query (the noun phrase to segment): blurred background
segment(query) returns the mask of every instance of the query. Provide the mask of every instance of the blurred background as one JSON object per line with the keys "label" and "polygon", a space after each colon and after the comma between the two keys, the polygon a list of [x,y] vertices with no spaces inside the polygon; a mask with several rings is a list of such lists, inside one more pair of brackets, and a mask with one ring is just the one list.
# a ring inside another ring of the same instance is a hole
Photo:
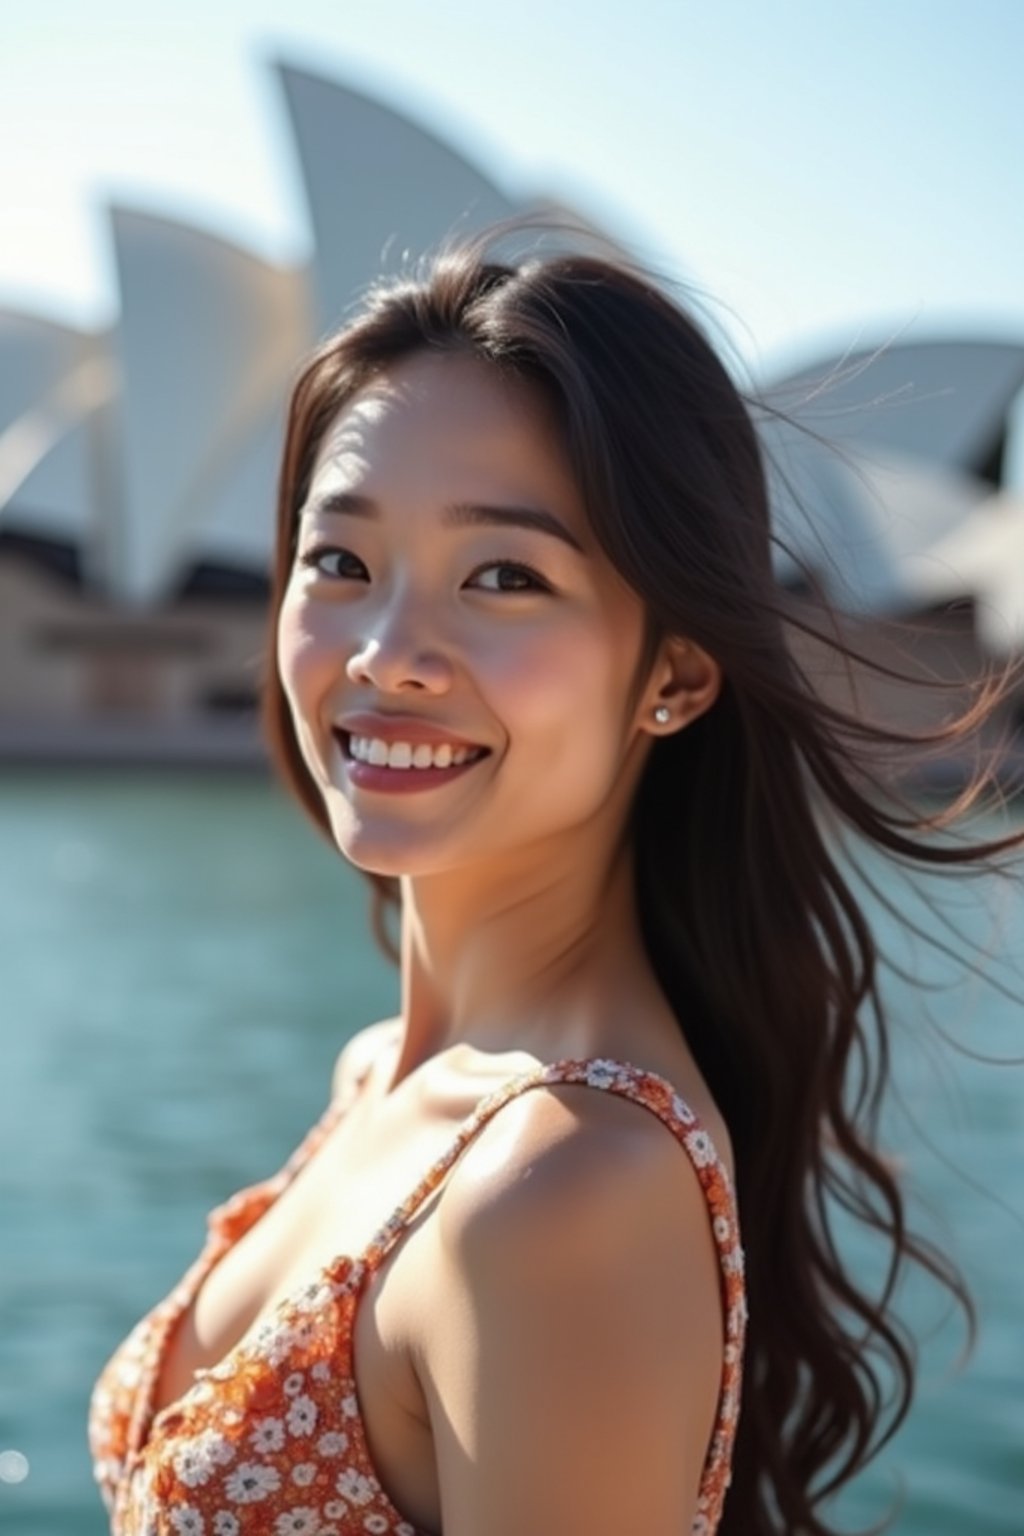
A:
{"label": "blurred background", "polygon": [[[687,0],[488,9],[454,0],[352,9],[307,0],[138,7],[46,0],[0,19],[0,1009],[0,1530],[13,1536],[100,1536],[107,1523],[91,1480],[84,1426],[89,1392],[102,1364],[133,1323],[174,1285],[201,1246],[206,1212],[234,1190],[278,1168],[326,1103],[330,1066],[348,1035],[395,1004],[394,977],[367,945],[364,890],[270,782],[257,722],[278,455],[289,383],[304,352],[352,311],[366,285],[457,233],[527,209],[561,219],[558,243],[638,256],[688,296],[742,386],[778,403],[842,450],[763,422],[776,525],[840,606],[864,651],[928,676],[967,679],[1024,653],[1024,113],[1019,109],[1024,10],[1015,0],[877,0],[827,15],[808,0],[700,6]],[[1024,1152],[1023,1069],[974,1059],[1022,1057],[1024,901],[1019,885],[994,879],[920,883],[863,854],[879,893],[952,952],[942,956],[865,887],[898,1037],[886,1136],[908,1173],[917,1221],[963,1265],[981,1311],[981,1342],[958,1371],[962,1334],[924,1283],[908,1286],[904,1308],[924,1337],[920,1394],[904,1430],[838,1504],[850,1529],[904,1500],[894,1529],[922,1536],[1024,1534],[1024,1329],[1017,1277],[1024,1266],[1024,1210],[1012,1172]],[[980,743],[1002,747],[1002,801],[972,818],[978,837],[1024,822],[1024,691],[1015,692]],[[864,678],[869,708],[926,727],[949,714],[950,698]],[[948,753],[914,766],[909,788],[938,809],[973,765]],[[853,1232],[850,1252],[868,1275],[878,1256]],[[779,556],[779,582],[801,590],[798,570]],[[981,976],[962,962],[983,945]]]}

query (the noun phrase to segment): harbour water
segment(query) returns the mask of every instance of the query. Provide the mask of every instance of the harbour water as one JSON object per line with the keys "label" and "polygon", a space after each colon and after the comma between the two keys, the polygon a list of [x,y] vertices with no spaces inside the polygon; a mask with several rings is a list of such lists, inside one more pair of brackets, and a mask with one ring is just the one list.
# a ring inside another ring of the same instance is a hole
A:
{"label": "harbour water", "polygon": [[[7,1536],[104,1536],[108,1525],[90,1474],[85,1435],[86,1401],[100,1366],[134,1322],[175,1284],[202,1244],[206,1212],[237,1188],[277,1169],[324,1106],[334,1056],[354,1029],[394,1007],[396,979],[369,939],[365,887],[273,787],[257,776],[61,772],[0,777],[0,1050],[0,1530]],[[966,1367],[956,1370],[963,1333],[934,1288],[916,1279],[903,1293],[903,1311],[924,1340],[919,1392],[907,1425],[841,1501],[838,1512],[851,1530],[879,1517],[895,1497],[903,1501],[893,1529],[904,1536],[1024,1536],[1024,1193],[1024,1065],[983,1065],[962,1052],[1024,1059],[1024,894],[1019,883],[957,879],[929,884],[943,920],[881,858],[866,857],[866,868],[901,914],[961,949],[964,938],[988,949],[981,980],[906,932],[875,896],[864,895],[877,935],[894,966],[935,986],[925,993],[890,969],[884,985],[893,1015],[897,1087],[886,1116],[886,1141],[917,1197],[910,1208],[916,1224],[960,1262],[979,1306],[981,1339]],[[849,1253],[864,1275],[877,1273],[877,1256],[861,1234],[849,1233]],[[1000,830],[995,818],[973,827],[978,834]]]}

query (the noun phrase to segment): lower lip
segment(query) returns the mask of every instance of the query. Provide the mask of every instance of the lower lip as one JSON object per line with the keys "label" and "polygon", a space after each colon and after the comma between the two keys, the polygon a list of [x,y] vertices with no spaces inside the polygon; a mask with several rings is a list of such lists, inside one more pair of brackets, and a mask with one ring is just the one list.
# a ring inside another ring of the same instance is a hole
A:
{"label": "lower lip", "polygon": [[442,786],[466,774],[486,757],[487,753],[468,762],[444,768],[409,769],[394,769],[369,763],[352,757],[348,752],[343,738],[334,735],[350,782],[357,788],[378,792],[404,794],[415,793]]}

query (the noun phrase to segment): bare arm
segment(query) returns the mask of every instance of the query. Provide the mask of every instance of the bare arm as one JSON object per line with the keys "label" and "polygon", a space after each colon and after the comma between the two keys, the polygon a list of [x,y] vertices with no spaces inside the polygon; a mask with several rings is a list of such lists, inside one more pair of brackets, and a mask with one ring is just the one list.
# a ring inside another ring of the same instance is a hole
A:
{"label": "bare arm", "polygon": [[723,1336],[718,1267],[705,1200],[693,1167],[671,1133],[644,1109],[581,1089],[531,1091],[489,1124],[456,1167],[439,1212],[442,1286],[421,1363],[438,1461],[444,1536],[562,1536],[575,1530],[598,1536],[641,1530],[648,1536],[675,1536],[690,1529],[721,1380]]}

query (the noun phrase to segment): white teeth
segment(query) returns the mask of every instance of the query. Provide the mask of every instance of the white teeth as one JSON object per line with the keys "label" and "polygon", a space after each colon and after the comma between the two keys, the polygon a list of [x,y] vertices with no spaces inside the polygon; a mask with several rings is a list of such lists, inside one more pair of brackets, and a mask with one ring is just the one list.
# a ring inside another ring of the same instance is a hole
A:
{"label": "white teeth", "polygon": [[437,768],[446,768],[473,760],[481,754],[481,749],[445,743],[435,746],[426,743],[414,744],[399,741],[390,743],[378,738],[367,738],[354,735],[349,736],[349,753],[355,760],[399,770]]}

